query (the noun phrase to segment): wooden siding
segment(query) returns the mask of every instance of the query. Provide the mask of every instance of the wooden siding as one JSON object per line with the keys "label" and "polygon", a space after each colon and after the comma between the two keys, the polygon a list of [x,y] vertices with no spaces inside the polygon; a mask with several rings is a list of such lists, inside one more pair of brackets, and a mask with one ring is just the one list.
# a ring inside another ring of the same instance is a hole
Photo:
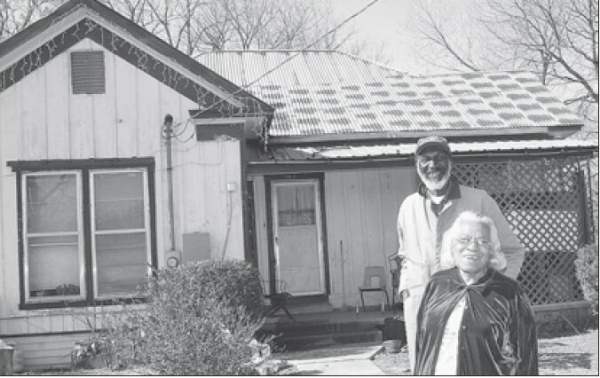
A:
{"label": "wooden siding", "polygon": [[70,355],[76,342],[84,341],[88,340],[91,334],[87,333],[77,333],[39,336],[13,337],[2,339],[7,343],[15,348],[15,354],[14,359],[16,372],[27,370],[41,370],[51,368],[70,368]]}
{"label": "wooden siding", "polygon": [[[396,229],[397,211],[402,200],[416,190],[416,174],[411,166],[410,167],[386,168],[326,171],[324,181],[326,222],[329,269],[331,287],[330,302],[335,308],[353,307],[361,303],[358,288],[362,284],[364,267],[371,265],[378,265],[386,267],[388,285],[391,286],[387,256],[396,252],[398,247]],[[256,229],[259,270],[264,279],[268,279],[268,239],[264,176],[254,176]],[[382,295],[378,293],[366,293],[365,298],[365,305],[376,305],[382,303]],[[392,294],[389,286],[388,293]]]}
{"label": "wooden siding", "polygon": [[[325,176],[325,199],[327,223],[327,237],[329,249],[329,262],[332,290],[329,302],[335,307],[355,306],[361,302],[357,288],[363,284],[363,271],[366,266],[377,265],[385,267],[389,286],[391,286],[387,256],[396,252],[398,247],[396,229],[397,211],[402,200],[416,190],[416,180],[413,168],[383,168],[377,169],[350,170],[327,172]],[[370,293],[365,296],[365,305],[375,305],[384,301],[380,293]],[[392,294],[390,287],[387,293]]]}
{"label": "wooden siding", "polygon": [[[16,174],[6,165],[8,161],[29,160],[149,157],[155,158],[155,189],[158,265],[164,267],[164,253],[169,247],[169,235],[165,144],[160,136],[165,114],[172,114],[178,137],[173,143],[175,221],[176,225],[176,248],[181,249],[183,232],[206,232],[210,234],[211,256],[220,258],[226,243],[226,257],[242,259],[244,255],[239,141],[230,137],[198,143],[193,136],[194,125],[185,122],[189,110],[198,108],[197,104],[89,39],[84,39],[0,94],[0,202],[0,319],[34,313],[18,310],[19,298],[17,209],[16,198]],[[101,50],[105,52],[106,74],[106,93],[102,95],[72,95],[70,80],[70,51]],[[17,329],[27,329],[26,323],[12,322],[8,331],[6,321],[0,334]],[[233,191],[227,191],[227,184],[233,184]]]}

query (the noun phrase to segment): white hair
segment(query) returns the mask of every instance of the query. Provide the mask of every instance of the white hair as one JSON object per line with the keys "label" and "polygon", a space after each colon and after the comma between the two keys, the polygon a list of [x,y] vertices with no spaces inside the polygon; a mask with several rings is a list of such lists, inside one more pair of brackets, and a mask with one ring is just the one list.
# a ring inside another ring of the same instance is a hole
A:
{"label": "white hair", "polygon": [[452,225],[446,232],[443,237],[440,254],[440,265],[441,269],[447,269],[456,266],[452,250],[452,245],[456,238],[461,223],[467,221],[475,222],[487,226],[490,232],[490,243],[491,245],[490,258],[488,262],[488,266],[497,270],[501,271],[506,268],[507,262],[503,252],[501,250],[497,229],[492,219],[486,216],[470,211],[464,211],[457,217]]}

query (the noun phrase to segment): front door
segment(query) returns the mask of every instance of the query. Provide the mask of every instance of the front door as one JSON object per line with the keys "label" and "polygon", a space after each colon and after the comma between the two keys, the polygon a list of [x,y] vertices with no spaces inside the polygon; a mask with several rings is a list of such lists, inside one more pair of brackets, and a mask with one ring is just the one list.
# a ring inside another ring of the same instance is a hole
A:
{"label": "front door", "polygon": [[326,278],[322,237],[322,216],[321,212],[319,179],[308,179],[280,180],[271,180],[271,196],[273,247],[274,254],[273,259],[275,278],[278,284],[278,291],[284,290],[295,296],[321,295],[326,293]]}

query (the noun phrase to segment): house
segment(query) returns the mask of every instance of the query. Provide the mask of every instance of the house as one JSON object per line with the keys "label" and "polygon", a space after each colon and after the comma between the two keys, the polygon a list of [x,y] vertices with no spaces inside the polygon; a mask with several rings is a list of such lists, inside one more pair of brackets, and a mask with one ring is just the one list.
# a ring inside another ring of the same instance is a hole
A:
{"label": "house", "polygon": [[[382,266],[390,273],[389,255],[396,251],[395,218],[399,204],[417,185],[411,156],[416,138],[434,133],[448,136],[458,160],[456,174],[462,182],[487,189],[497,200],[529,252],[520,279],[535,305],[579,307],[583,299],[573,272],[574,250],[593,238],[587,169],[598,144],[564,139],[581,128],[582,123],[527,72],[499,72],[416,77],[342,53],[322,51],[296,52],[214,52],[195,61],[95,0],[73,0],[0,45],[0,338],[15,345],[22,365],[29,368],[66,365],[73,343],[101,326],[104,315],[121,308],[114,303],[136,301],[137,287],[155,269],[195,260],[227,258],[244,259],[257,265],[271,292],[284,288],[300,302],[323,310],[353,308],[359,303],[358,289],[366,266]],[[382,298],[369,294],[366,305],[379,306]]]}
{"label": "house", "polygon": [[[247,144],[248,197],[250,234],[254,236],[248,254],[257,262],[262,275],[271,277],[271,291],[283,280],[288,293],[336,308],[354,308],[361,303],[357,287],[363,284],[363,272],[366,266],[384,266],[388,274],[392,267],[388,257],[397,250],[395,222],[399,205],[405,196],[417,190],[417,179],[412,160],[416,139],[434,133],[448,137],[456,159],[455,174],[462,183],[487,190],[496,200],[528,252],[519,279],[537,309],[577,308],[585,304],[575,275],[573,262],[577,248],[594,240],[589,173],[589,160],[597,149],[597,142],[564,139],[582,127],[582,121],[571,112],[528,72],[481,72],[420,77],[406,74],[341,52],[323,51],[227,51],[207,54],[199,58],[203,64],[267,102],[276,109],[268,136],[268,146]],[[372,295],[367,304],[380,305],[382,296]],[[280,65],[274,72],[255,80]]]}
{"label": "house", "polygon": [[[244,259],[243,188],[240,136],[259,137],[272,118],[273,108],[175,49],[142,28],[94,0],[70,0],[53,13],[0,44],[0,266],[0,339],[16,345],[22,364],[29,368],[67,365],[74,341],[87,337],[91,324],[101,326],[101,313],[118,309],[114,301],[133,301],[138,283],[145,281],[152,269],[166,266],[167,262],[225,258]],[[198,123],[204,125],[203,140],[197,140],[188,112],[200,108],[211,112]],[[228,130],[216,138],[215,129]]]}

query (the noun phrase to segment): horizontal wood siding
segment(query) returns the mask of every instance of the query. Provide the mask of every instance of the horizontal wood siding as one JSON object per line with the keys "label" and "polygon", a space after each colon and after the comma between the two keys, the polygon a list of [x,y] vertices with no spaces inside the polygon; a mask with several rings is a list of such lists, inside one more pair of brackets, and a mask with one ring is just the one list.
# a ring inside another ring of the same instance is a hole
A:
{"label": "horizontal wood siding", "polygon": [[73,333],[75,334],[52,335],[24,337],[7,337],[2,340],[15,348],[15,367],[17,371],[28,370],[39,370],[51,368],[68,368],[70,365],[70,354],[74,347],[76,342],[87,341],[92,333]]}
{"label": "horizontal wood siding", "polygon": [[[194,136],[194,125],[185,121],[189,116],[188,111],[199,106],[171,88],[90,40],[84,39],[0,94],[0,224],[0,319],[15,316],[37,316],[37,311],[19,311],[19,279],[16,189],[16,174],[6,165],[6,161],[60,159],[153,157],[155,161],[155,191],[158,264],[164,266],[164,253],[170,246],[168,215],[166,160],[166,146],[161,136],[165,114],[172,114],[174,121],[174,130],[178,137],[173,140],[174,203],[176,230],[176,248],[181,249],[183,232],[205,232],[210,234],[211,256],[220,258],[224,251],[227,257],[243,259],[244,254],[239,140],[223,138],[199,143]],[[70,51],[103,50],[105,55],[106,81],[106,93],[101,95],[72,95],[70,79]],[[36,326],[27,328],[28,322],[0,322],[0,333],[35,332],[39,320],[31,320]],[[72,330],[77,328],[51,316],[48,329]],[[231,193],[227,189],[227,184],[233,184]]]}

